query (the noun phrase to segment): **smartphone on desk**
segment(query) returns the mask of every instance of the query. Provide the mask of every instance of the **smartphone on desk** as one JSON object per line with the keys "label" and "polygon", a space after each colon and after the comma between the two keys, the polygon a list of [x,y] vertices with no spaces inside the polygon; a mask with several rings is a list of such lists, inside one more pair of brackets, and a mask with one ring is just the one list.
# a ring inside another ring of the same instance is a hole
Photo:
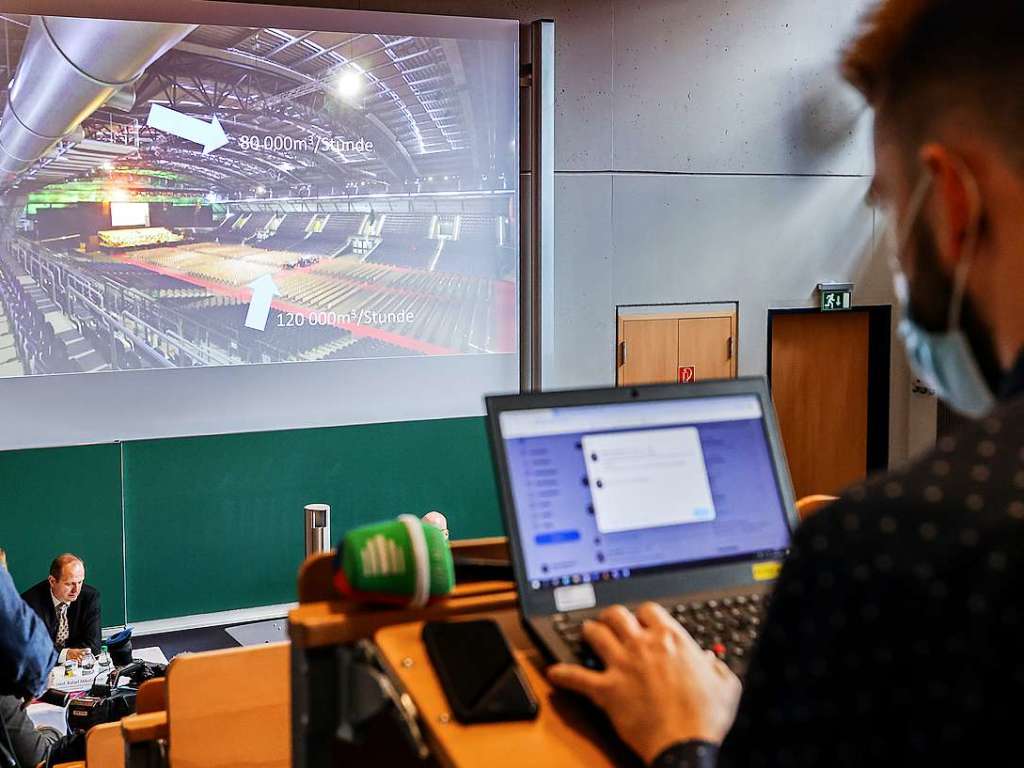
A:
{"label": "smartphone on desk", "polygon": [[537,701],[512,653],[498,624],[490,620],[430,622],[424,626],[422,638],[453,713],[458,721],[465,724],[529,720],[536,718],[538,711]]}

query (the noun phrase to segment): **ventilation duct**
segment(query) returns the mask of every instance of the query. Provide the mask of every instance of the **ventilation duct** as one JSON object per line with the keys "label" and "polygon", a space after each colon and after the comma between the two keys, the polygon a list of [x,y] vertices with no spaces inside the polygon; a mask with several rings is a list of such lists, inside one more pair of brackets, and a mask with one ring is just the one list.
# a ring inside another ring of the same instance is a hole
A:
{"label": "ventilation duct", "polygon": [[8,103],[0,120],[0,187],[6,187],[98,108],[108,102],[116,108],[125,104],[134,84],[148,66],[191,32],[196,25],[33,16],[15,77],[11,84]]}

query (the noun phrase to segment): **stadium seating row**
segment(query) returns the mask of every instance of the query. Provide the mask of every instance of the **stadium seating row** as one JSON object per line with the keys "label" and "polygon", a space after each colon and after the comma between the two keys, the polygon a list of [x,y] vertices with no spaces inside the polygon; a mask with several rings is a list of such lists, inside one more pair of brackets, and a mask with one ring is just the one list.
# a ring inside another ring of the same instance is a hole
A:
{"label": "stadium seating row", "polygon": [[393,323],[375,324],[385,330],[432,344],[463,352],[493,349],[495,341],[493,294],[493,281],[453,274],[397,270],[381,265],[361,262],[351,256],[317,264],[307,272],[275,277],[279,289],[286,298],[304,306],[323,310],[358,321],[368,313],[378,316],[398,315],[402,318]]}
{"label": "stadium seating row", "polygon": [[[450,272],[496,279],[514,268],[514,253],[511,247],[502,244],[498,217],[479,214],[447,215],[443,217],[417,213],[390,213],[378,214],[344,213],[319,214],[297,213],[267,215],[242,213],[225,219],[215,233],[218,242],[241,243],[268,251],[316,254],[327,257],[355,254],[368,261],[406,268]],[[358,236],[363,250],[356,251],[352,241]],[[295,260],[280,261],[282,266]],[[438,226],[439,217],[445,226]]]}
{"label": "stadium seating row", "polygon": [[76,369],[69,358],[65,342],[58,337],[52,324],[47,321],[38,301],[19,278],[24,276],[24,272],[2,254],[0,258],[0,304],[14,338],[16,355],[24,371],[31,374],[71,372]]}
{"label": "stadium seating row", "polygon": [[[236,297],[219,295],[176,278],[153,273],[143,267],[129,264],[83,263],[85,271],[104,279],[114,281],[133,291],[147,294],[158,301],[132,308],[141,320],[157,328],[173,327],[182,340],[203,346],[215,346],[237,362],[308,361],[349,357],[348,348],[355,346],[359,339],[346,330],[334,326],[305,324],[300,327],[285,323],[281,312],[272,309],[265,331],[257,332],[243,327],[249,303]],[[187,355],[165,345],[162,351],[167,361],[179,367],[195,364]],[[104,329],[102,323],[93,318],[83,326],[88,337],[98,342]],[[376,354],[387,356],[404,353],[401,348],[382,343]],[[126,360],[118,360],[117,364],[127,367],[141,367]],[[234,246],[211,246],[213,250],[238,248]],[[361,345],[353,351],[361,356]]]}
{"label": "stadium seating row", "polygon": [[494,278],[514,268],[514,252],[512,248],[499,246],[500,236],[497,218],[477,215],[462,215],[457,226],[457,238],[445,241],[435,267],[436,271],[448,272]]}

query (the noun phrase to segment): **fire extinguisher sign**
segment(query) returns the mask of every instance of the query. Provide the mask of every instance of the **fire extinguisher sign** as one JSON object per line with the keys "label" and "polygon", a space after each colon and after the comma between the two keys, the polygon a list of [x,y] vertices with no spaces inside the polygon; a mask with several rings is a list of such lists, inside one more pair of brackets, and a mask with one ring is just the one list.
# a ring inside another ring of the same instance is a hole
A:
{"label": "fire extinguisher sign", "polygon": [[679,369],[679,383],[693,383],[695,380],[695,366],[681,366]]}

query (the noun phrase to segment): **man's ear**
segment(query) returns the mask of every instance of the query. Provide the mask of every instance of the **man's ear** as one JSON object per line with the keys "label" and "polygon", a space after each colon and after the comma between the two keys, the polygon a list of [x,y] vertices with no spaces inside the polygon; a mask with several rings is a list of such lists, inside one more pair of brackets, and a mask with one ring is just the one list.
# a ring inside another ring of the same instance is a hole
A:
{"label": "man's ear", "polygon": [[936,143],[930,143],[921,148],[921,162],[933,177],[933,193],[928,207],[940,258],[951,271],[955,269],[964,255],[968,238],[977,236],[980,216],[980,197],[976,180],[963,159],[943,145]]}

